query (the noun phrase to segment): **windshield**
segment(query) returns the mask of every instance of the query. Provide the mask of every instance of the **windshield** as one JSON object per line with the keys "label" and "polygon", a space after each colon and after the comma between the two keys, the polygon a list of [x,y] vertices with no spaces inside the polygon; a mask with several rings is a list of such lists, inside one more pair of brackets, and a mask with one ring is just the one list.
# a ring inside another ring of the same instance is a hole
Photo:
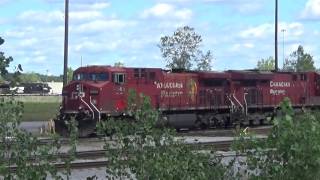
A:
{"label": "windshield", "polygon": [[78,73],[73,75],[73,80],[80,81],[89,79],[86,77],[89,76],[85,73]]}
{"label": "windshield", "polygon": [[108,81],[108,77],[109,78],[107,73],[90,73],[90,80],[95,81]]}
{"label": "windshield", "polygon": [[76,73],[78,74],[74,74],[73,79],[73,80],[80,81],[88,80],[89,81],[108,81],[109,79],[109,74],[107,73],[89,73],[91,74],[83,73]]}

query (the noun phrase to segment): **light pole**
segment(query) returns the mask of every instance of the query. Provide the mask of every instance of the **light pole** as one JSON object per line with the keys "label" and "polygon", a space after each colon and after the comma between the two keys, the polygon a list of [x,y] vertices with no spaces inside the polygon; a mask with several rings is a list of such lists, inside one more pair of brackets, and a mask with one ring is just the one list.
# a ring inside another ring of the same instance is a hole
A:
{"label": "light pole", "polygon": [[48,74],[49,70],[47,68],[46,73],[46,84],[48,81]]}
{"label": "light pole", "polygon": [[65,0],[65,26],[64,43],[64,68],[63,81],[63,85],[64,87],[67,83],[67,77],[68,61],[68,31],[69,27],[68,29],[69,23],[69,0]]}
{"label": "light pole", "polygon": [[283,66],[284,68],[285,58],[285,35],[286,29],[282,29],[281,31],[283,34],[283,45],[282,43],[283,47]]}
{"label": "light pole", "polygon": [[278,0],[275,0],[275,71],[278,71]]}

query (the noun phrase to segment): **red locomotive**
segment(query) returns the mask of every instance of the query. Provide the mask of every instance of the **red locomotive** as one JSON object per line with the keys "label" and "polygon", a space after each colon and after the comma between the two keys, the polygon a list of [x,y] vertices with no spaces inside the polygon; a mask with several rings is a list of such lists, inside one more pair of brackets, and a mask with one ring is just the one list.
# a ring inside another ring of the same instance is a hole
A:
{"label": "red locomotive", "polygon": [[150,97],[153,107],[161,111],[163,119],[170,125],[177,129],[184,128],[203,128],[223,126],[230,126],[237,123],[244,124],[263,124],[266,118],[274,115],[275,110],[284,97],[289,97],[295,108],[320,106],[320,74],[313,72],[275,72],[241,71],[210,72],[184,71],[177,72],[164,70],[157,68],[134,68],[103,66],[90,66],[77,69],[74,73],[73,79],[68,85],[63,88],[63,99],[60,118],[55,120],[56,128],[62,134],[67,133],[66,128],[66,123],[73,115],[78,122],[80,136],[87,136],[95,131],[96,122],[109,116],[117,117],[124,115],[126,108],[129,89],[134,89],[138,93],[142,93]]}

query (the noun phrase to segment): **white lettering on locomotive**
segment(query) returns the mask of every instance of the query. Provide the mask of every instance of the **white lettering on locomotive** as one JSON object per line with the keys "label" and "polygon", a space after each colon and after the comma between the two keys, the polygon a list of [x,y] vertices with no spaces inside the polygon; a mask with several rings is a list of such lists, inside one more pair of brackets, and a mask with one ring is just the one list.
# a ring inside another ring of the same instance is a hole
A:
{"label": "white lettering on locomotive", "polygon": [[166,83],[161,82],[157,82],[155,83],[158,89],[182,89],[183,87],[183,83],[179,82],[164,82]]}
{"label": "white lettering on locomotive", "polygon": [[291,86],[290,82],[276,82],[270,81],[270,87],[291,87]]}
{"label": "white lettering on locomotive", "polygon": [[181,91],[171,91],[173,92],[169,91],[163,90],[161,92],[161,98],[165,98],[163,97],[168,98],[172,98],[177,97],[182,95],[184,93]]}
{"label": "white lettering on locomotive", "polygon": [[270,89],[270,94],[273,95],[286,95],[286,90],[280,90]]}
{"label": "white lettering on locomotive", "polygon": [[[278,81],[279,82],[270,81],[270,88],[287,88],[291,87],[291,83],[290,82]],[[286,90],[282,89],[270,89],[270,94],[273,95],[286,95]]]}

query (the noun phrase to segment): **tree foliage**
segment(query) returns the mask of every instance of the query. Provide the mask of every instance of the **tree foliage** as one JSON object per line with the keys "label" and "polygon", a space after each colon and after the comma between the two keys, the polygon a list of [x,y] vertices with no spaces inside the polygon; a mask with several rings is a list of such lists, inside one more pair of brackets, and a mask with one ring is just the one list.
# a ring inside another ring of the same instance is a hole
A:
{"label": "tree foliage", "polygon": [[[58,156],[61,145],[59,138],[56,134],[49,134],[48,136],[52,138],[52,143],[41,145],[40,140],[35,136],[30,133],[20,129],[19,127],[21,122],[24,106],[24,104],[15,100],[13,96],[11,97],[0,97],[0,179],[45,179],[49,176],[55,179],[62,179],[54,163],[59,162],[69,163],[73,160],[71,157],[67,159],[62,159]],[[5,80],[10,80],[12,84],[16,83],[20,75],[22,68],[20,64],[15,68],[15,73],[9,73],[7,69],[12,61],[12,57],[6,58],[3,52],[0,52],[0,76],[4,75]],[[70,123],[71,139],[72,147],[74,147],[75,142],[74,138],[77,133],[73,121]],[[65,177],[69,179],[70,173],[70,166],[66,168],[66,175]],[[70,148],[70,154],[75,154],[75,148]],[[0,46],[5,42],[0,36]]]}
{"label": "tree foliage", "polygon": [[137,96],[134,91],[130,91],[131,96],[128,101],[133,102],[128,109],[128,114],[133,115],[128,119],[118,120],[110,119],[99,124],[99,131],[104,134],[108,134],[113,133],[114,144],[106,143],[106,155],[110,162],[107,167],[108,178],[120,179],[122,178],[135,179],[221,179],[225,172],[222,166],[210,164],[212,158],[209,154],[194,152],[190,149],[178,141],[174,140],[175,131],[167,128],[156,128],[157,121],[159,117],[159,113],[152,109],[149,98],[142,95]]}
{"label": "tree foliage", "polygon": [[[13,58],[11,56],[7,57],[3,54],[5,53],[0,51],[0,79],[2,79],[2,81],[9,81],[11,85],[12,86],[13,86],[20,81],[20,77],[21,71],[23,71],[21,66],[19,63],[15,68],[15,72],[10,74],[7,69],[10,65],[10,64],[13,60]],[[5,42],[4,39],[3,40],[0,36],[0,46]],[[8,76],[9,75],[11,76]]]}
{"label": "tree foliage", "polygon": [[159,47],[163,57],[167,62],[167,67],[171,69],[178,69],[191,70],[195,62],[198,64],[197,69],[202,70],[210,70],[211,68],[212,53],[209,51],[205,54],[199,49],[202,42],[202,37],[193,30],[195,29],[188,26],[184,26],[179,28],[174,32],[172,36],[167,36],[161,37]]}
{"label": "tree foliage", "polygon": [[211,62],[213,58],[212,53],[213,52],[209,51],[207,53],[203,55],[201,51],[200,55],[201,53],[200,58],[198,61],[197,68],[197,70],[206,71],[210,71],[211,69]]}
{"label": "tree foliage", "polygon": [[[10,64],[13,60],[13,58],[11,56],[7,57],[3,54],[5,53],[0,51],[0,76],[4,77],[8,72],[7,68],[8,68]],[[3,40],[0,36],[0,46],[5,42],[4,39]]]}
{"label": "tree foliage", "polygon": [[305,71],[313,71],[316,69],[314,65],[313,55],[312,57],[309,53],[305,53],[303,46],[299,45],[298,49],[292,53],[291,53],[289,58],[284,62],[284,68],[282,68],[286,71],[302,72]]}
{"label": "tree foliage", "polygon": [[74,70],[70,67],[67,69],[67,82],[70,82],[73,78],[73,74]]}
{"label": "tree foliage", "polygon": [[22,73],[20,77],[20,81],[23,83],[30,83],[41,82],[41,78],[40,78],[39,74],[38,74],[34,72],[29,72],[31,73]]}
{"label": "tree foliage", "polygon": [[[70,157],[66,159],[61,159],[59,155],[61,146],[60,137],[55,134],[48,134],[48,137],[52,139],[52,143],[41,144],[39,138],[28,132],[24,131],[19,128],[23,111],[23,103],[17,101],[12,98],[0,98],[0,172],[0,179],[46,179],[50,176],[54,179],[62,179],[61,174],[60,175],[54,163],[61,162],[67,165],[64,172],[62,171],[66,178],[70,178],[70,163],[74,160],[76,139],[77,131],[73,121],[71,121],[69,126],[71,133],[70,141],[71,147],[69,151]],[[15,166],[15,170],[11,169]]]}
{"label": "tree foliage", "polygon": [[273,57],[271,56],[266,59],[262,59],[258,61],[257,65],[257,69],[261,70],[262,71],[269,71],[274,70],[275,66],[275,61]]}
{"label": "tree foliage", "polygon": [[[320,114],[308,112],[301,115],[296,115],[292,107],[289,99],[285,99],[280,105],[282,110],[274,120],[272,129],[266,140],[261,140],[249,135],[242,134],[242,135],[235,144],[234,147],[236,151],[247,153],[247,164],[250,171],[255,173],[249,174],[250,179],[317,179],[320,174],[320,122],[319,120]],[[249,139],[251,140],[244,143],[243,139]]]}
{"label": "tree foliage", "polygon": [[[54,166],[49,163],[52,158],[45,149],[48,147],[43,147],[37,146],[37,138],[28,133],[25,132],[18,129],[21,120],[23,105],[22,103],[14,101],[13,99],[7,100],[1,97],[0,102],[0,136],[1,140],[0,153],[0,175],[7,179],[42,179],[46,177],[48,173],[52,175],[56,174]],[[9,168],[15,165],[17,166],[15,173]],[[31,164],[30,157],[38,157],[34,159],[35,164]]]}
{"label": "tree foliage", "polygon": [[124,63],[119,61],[119,62],[114,63],[114,67],[124,67]]}

